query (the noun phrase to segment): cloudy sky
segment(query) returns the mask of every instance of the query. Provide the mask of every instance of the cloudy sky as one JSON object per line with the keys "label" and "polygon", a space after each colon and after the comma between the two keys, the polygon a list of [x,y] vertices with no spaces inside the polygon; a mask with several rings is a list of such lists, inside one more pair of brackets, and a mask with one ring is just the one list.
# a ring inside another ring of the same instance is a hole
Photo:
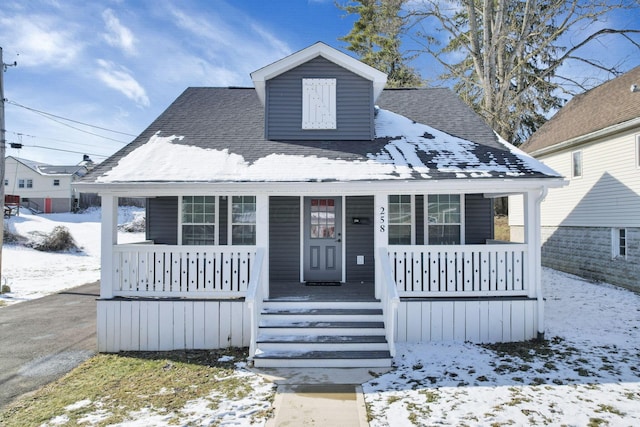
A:
{"label": "cloudy sky", "polygon": [[[6,137],[7,143],[23,143],[22,150],[7,148],[7,154],[52,164],[77,164],[85,153],[100,162],[129,142],[144,129],[188,86],[251,86],[249,73],[320,40],[343,50],[345,43],[336,40],[349,32],[356,17],[345,17],[332,0],[100,0],[3,0],[0,9],[0,43],[5,64],[18,63],[17,67],[9,67],[4,74]],[[628,45],[601,47],[602,54],[611,55],[627,69],[640,64],[640,56]],[[436,69],[425,58],[414,64],[424,77],[433,77]],[[624,25],[640,28],[640,17],[627,17]]]}

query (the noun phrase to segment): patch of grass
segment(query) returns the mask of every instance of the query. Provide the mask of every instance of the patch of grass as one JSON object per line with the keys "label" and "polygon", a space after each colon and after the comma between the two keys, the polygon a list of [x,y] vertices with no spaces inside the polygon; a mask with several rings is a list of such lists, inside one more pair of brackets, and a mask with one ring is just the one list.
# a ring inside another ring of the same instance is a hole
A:
{"label": "patch of grass", "polygon": [[[100,426],[123,422],[131,412],[150,409],[160,414],[178,413],[188,401],[215,393],[216,398],[208,405],[215,408],[222,400],[244,398],[252,392],[252,386],[245,380],[233,375],[235,368],[233,363],[247,358],[246,348],[212,351],[152,352],[110,354],[101,354],[91,358],[62,378],[48,385],[31,395],[16,402],[0,414],[0,425],[7,426],[41,425],[55,417],[66,416],[68,420],[67,425],[79,424],[82,418],[100,411],[104,416],[94,425]],[[233,356],[229,362],[217,362],[223,356]],[[267,416],[263,413],[256,416]]]}
{"label": "patch of grass", "polygon": [[591,417],[587,426],[590,427],[597,427],[603,425],[608,425],[608,422],[605,420],[600,418],[596,418],[592,417],[592,419]]}
{"label": "patch of grass", "polygon": [[594,409],[596,413],[611,413],[622,417],[626,414],[621,411],[613,406],[604,404],[598,404],[598,409]]}

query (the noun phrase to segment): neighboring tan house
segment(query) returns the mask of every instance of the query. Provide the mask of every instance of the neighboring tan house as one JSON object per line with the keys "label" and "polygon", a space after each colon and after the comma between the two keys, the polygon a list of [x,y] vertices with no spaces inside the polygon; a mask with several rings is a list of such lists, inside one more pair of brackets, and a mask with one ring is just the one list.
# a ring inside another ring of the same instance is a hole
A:
{"label": "neighboring tan house", "polygon": [[77,208],[75,203],[78,199],[77,191],[71,187],[71,183],[87,174],[88,168],[83,165],[62,166],[46,164],[16,157],[8,156],[5,160],[5,170],[4,185],[6,195],[18,196],[21,207],[40,213],[52,213],[69,212]]}
{"label": "neighboring tan house", "polygon": [[[535,338],[544,333],[538,219],[540,195],[564,182],[558,174],[496,136],[484,121],[447,89],[385,89],[386,75],[320,42],[252,73],[253,88],[188,88],[133,142],[97,167],[75,187],[102,196],[102,249],[101,296],[98,302],[98,347],[100,351],[189,349],[247,346],[255,366],[390,366],[396,342],[455,340],[477,342],[519,341]],[[493,241],[493,197],[522,193],[529,217],[524,244]],[[134,244],[117,243],[117,205],[120,197],[146,198],[147,241]]]}
{"label": "neighboring tan house", "polygon": [[[536,132],[521,148],[567,178],[570,184],[563,188],[551,189],[542,205],[542,265],[598,281],[603,281],[640,291],[640,66],[626,73],[574,98]],[[509,216],[513,240],[522,241],[523,221],[519,201],[511,200]]]}

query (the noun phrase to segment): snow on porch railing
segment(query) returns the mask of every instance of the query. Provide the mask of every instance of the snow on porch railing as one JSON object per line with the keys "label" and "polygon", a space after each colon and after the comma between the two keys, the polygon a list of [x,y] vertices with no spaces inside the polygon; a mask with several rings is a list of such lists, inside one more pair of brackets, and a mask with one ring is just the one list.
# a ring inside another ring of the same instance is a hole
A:
{"label": "snow on porch railing", "polygon": [[527,246],[523,244],[490,244],[486,245],[424,246],[390,246],[388,252],[393,277],[398,287],[398,291],[401,297],[415,297],[502,296],[527,295]]}
{"label": "snow on porch railing", "polygon": [[244,296],[251,278],[250,275],[256,252],[256,246],[184,246],[129,244],[113,246],[114,260],[114,284],[113,295],[133,297],[184,297],[188,298],[209,297],[239,297]]}

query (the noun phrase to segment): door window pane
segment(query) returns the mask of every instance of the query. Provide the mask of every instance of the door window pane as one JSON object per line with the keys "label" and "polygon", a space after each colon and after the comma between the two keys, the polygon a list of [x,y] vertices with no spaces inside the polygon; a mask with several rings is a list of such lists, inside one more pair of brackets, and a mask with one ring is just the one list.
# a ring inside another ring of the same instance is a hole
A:
{"label": "door window pane", "polygon": [[310,233],[311,233],[310,237],[320,239],[335,238],[335,203],[334,199],[311,199],[310,216],[311,214],[310,222],[311,228]]}

